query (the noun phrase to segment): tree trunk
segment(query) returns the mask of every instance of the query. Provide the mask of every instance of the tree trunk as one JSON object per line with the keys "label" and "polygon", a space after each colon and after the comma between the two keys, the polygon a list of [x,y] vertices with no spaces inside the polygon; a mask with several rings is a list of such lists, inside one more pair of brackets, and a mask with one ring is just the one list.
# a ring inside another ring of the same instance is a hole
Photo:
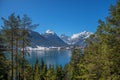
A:
{"label": "tree trunk", "polygon": [[18,59],[18,40],[16,38],[16,80],[20,80],[18,78],[19,69],[18,71],[18,64],[19,66]]}
{"label": "tree trunk", "polygon": [[12,67],[14,67],[13,63],[14,64],[13,60],[14,61],[13,53],[14,54],[13,47],[14,45],[13,44],[14,40],[13,42],[14,34],[12,31],[12,35],[11,44],[12,42],[11,46],[12,50],[11,48],[11,52],[12,64],[11,64],[12,70],[11,80],[13,80],[14,75],[13,77],[14,73],[14,68]]}

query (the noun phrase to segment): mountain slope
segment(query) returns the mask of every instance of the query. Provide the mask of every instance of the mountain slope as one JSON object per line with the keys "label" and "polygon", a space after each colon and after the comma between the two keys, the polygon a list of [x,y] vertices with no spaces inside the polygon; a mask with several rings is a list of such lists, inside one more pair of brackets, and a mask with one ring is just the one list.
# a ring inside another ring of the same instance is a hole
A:
{"label": "mountain slope", "polygon": [[75,34],[71,35],[73,36],[68,36],[64,34],[62,34],[59,38],[59,35],[58,37],[56,33],[50,30],[47,30],[44,34],[40,34],[37,32],[33,31],[29,31],[30,35],[29,38],[31,41],[31,46],[34,47],[40,46],[45,47],[60,47],[64,46],[73,45],[85,46],[86,45],[85,40],[85,39],[89,38],[89,36],[93,33],[85,31]]}
{"label": "mountain slope", "polygon": [[70,41],[70,36],[68,36],[64,34],[63,33],[60,37],[65,43],[70,44],[72,44],[68,41]]}
{"label": "mountain slope", "polygon": [[60,38],[68,44],[70,45],[74,45],[85,46],[86,45],[85,40],[85,39],[89,38],[89,36],[93,33],[90,32],[84,31],[76,34],[74,34],[71,36],[70,37],[65,35],[61,35]]}
{"label": "mountain slope", "polygon": [[30,35],[29,38],[31,41],[31,47],[35,47],[39,46],[46,47],[56,47],[67,46],[67,44],[58,37],[57,34],[49,30],[50,31],[47,30],[45,34],[42,34],[42,35],[37,32],[33,31],[29,31]]}
{"label": "mountain slope", "polygon": [[33,31],[28,32],[30,33],[29,39],[31,40],[31,45],[32,47],[43,46],[47,46],[46,42],[47,43],[48,42],[46,38],[41,35],[37,32]]}
{"label": "mountain slope", "polygon": [[62,40],[58,37],[56,33],[50,30],[47,30],[45,34],[41,35],[43,36],[47,39],[49,40],[50,46],[54,46],[58,47],[63,46],[67,46],[67,44]]}

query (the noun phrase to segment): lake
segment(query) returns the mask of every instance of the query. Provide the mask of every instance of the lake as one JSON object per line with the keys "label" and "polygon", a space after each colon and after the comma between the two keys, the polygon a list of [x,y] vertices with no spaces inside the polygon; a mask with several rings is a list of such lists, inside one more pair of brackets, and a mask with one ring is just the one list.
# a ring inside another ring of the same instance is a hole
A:
{"label": "lake", "polygon": [[43,60],[45,63],[45,65],[46,63],[48,67],[50,64],[55,66],[58,65],[64,66],[66,64],[70,62],[72,52],[71,54],[71,50],[48,50],[46,51],[31,51],[29,52],[30,54],[31,55],[26,57],[26,58],[30,63],[31,64],[35,64],[36,59],[38,58],[39,62],[40,63],[42,59],[43,59]]}

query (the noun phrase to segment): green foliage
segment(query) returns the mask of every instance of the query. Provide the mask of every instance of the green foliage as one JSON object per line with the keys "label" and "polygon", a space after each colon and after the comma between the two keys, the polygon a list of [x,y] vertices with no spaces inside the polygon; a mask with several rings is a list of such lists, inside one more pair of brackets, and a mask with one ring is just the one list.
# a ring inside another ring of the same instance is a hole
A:
{"label": "green foliage", "polygon": [[[18,80],[20,76],[21,80],[23,76],[23,79],[26,79],[24,78],[25,74],[25,65],[27,64],[23,63],[26,61],[24,61],[25,59],[24,57],[27,52],[25,51],[25,47],[28,46],[29,46],[30,42],[30,40],[28,40],[29,30],[32,30],[30,29],[39,25],[32,25],[32,20],[31,22],[30,18],[25,15],[24,14],[23,18],[20,18],[20,16],[15,16],[14,12],[13,14],[12,14],[7,18],[9,19],[2,18],[3,22],[2,31],[1,30],[1,35],[5,42],[4,44],[6,49],[6,51],[5,49],[6,53],[10,53],[11,67],[11,80],[13,80],[13,78],[16,78]],[[15,73],[16,71],[16,75]]]}
{"label": "green foliage", "polygon": [[[84,49],[84,53],[80,52],[82,51],[77,47],[76,46],[72,52],[72,55],[70,63],[64,66],[66,67],[62,68],[62,66],[58,66],[54,67],[55,66],[50,65],[48,69],[47,65],[44,62],[42,59],[40,64],[37,58],[35,65],[32,66],[25,60],[24,55],[26,53],[24,49],[29,43],[29,41],[27,38],[29,28],[30,29],[36,26],[37,25],[31,25],[31,20],[25,15],[22,19],[18,16],[16,16],[12,14],[6,19],[2,18],[4,25],[2,31],[2,39],[0,35],[0,80],[9,80],[11,79],[7,79],[11,77],[11,71],[13,76],[15,77],[12,76],[11,80],[16,77],[16,80],[119,80],[120,78],[120,0],[117,1],[116,5],[110,7],[110,14],[106,19],[106,21],[99,20],[98,22],[99,22],[98,28],[95,34],[91,35],[90,38],[86,40],[87,45]],[[4,51],[9,52],[11,55],[11,61],[6,59],[4,53]],[[2,44],[1,45],[3,38],[5,42],[6,43]],[[22,43],[21,46],[17,44]],[[10,69],[9,64],[11,64],[11,68]],[[15,75],[15,71],[16,69],[16,73]],[[16,56],[12,55],[15,54]]]}
{"label": "green foliage", "polygon": [[67,65],[67,72],[69,80],[119,80],[120,78],[120,15],[119,11],[120,7],[120,2],[119,0],[115,6],[111,6],[110,11],[110,16],[107,17],[106,22],[99,20],[99,25],[97,30],[95,34],[91,35],[89,39],[85,41],[87,42],[87,45],[85,49],[84,48],[84,53],[82,56],[79,51],[80,50],[73,50],[72,56],[70,64]]}
{"label": "green foliage", "polygon": [[55,72],[56,70],[56,79],[59,80],[64,80],[65,74],[63,68],[62,70],[62,66],[57,66]]}
{"label": "green foliage", "polygon": [[9,62],[6,58],[4,54],[6,53],[4,53],[5,49],[5,48],[3,44],[3,39],[1,38],[1,34],[0,37],[0,80],[8,80],[9,66]]}
{"label": "green foliage", "polygon": [[99,80],[119,80],[120,76],[120,62],[119,64],[120,58],[120,35],[119,37],[120,33],[120,19],[119,15],[120,1],[118,1],[116,5],[111,7],[110,12],[111,13],[109,17],[108,15],[106,22],[104,22],[100,20],[99,21],[99,25],[97,30],[95,34],[91,36],[89,40],[87,40],[87,46],[84,51],[84,62],[81,64],[79,65],[82,65],[86,71],[83,75],[85,78],[85,80],[87,79],[92,80],[96,79]]}

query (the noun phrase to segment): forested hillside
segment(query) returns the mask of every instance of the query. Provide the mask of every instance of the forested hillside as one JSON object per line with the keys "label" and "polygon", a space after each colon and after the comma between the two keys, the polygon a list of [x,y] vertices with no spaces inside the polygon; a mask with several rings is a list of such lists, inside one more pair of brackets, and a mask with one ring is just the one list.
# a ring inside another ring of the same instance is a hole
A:
{"label": "forested hillside", "polygon": [[[30,64],[26,59],[25,61],[25,56],[30,56],[28,52],[24,48],[30,44],[30,40],[28,39],[29,33],[29,28],[30,30],[39,25],[35,24],[33,26],[31,19],[25,15],[22,19],[20,16],[15,16],[15,14],[11,14],[8,18],[9,19],[2,18],[4,24],[0,26],[2,26],[2,27],[0,35],[0,80],[120,80],[120,0],[118,0],[118,2],[114,5],[110,6],[109,13],[105,20],[106,21],[98,20],[99,23],[98,28],[94,34],[93,33],[87,41],[86,39],[86,46],[84,50],[84,53],[81,53],[81,50],[76,47],[75,46],[73,52],[72,50],[72,55],[71,60],[69,64],[65,65],[65,67],[60,66],[56,66],[50,65],[49,68],[46,65],[42,59],[40,65],[38,59],[36,59],[36,61],[35,65],[30,65]],[[4,56],[7,52],[10,55],[9,58]]]}

